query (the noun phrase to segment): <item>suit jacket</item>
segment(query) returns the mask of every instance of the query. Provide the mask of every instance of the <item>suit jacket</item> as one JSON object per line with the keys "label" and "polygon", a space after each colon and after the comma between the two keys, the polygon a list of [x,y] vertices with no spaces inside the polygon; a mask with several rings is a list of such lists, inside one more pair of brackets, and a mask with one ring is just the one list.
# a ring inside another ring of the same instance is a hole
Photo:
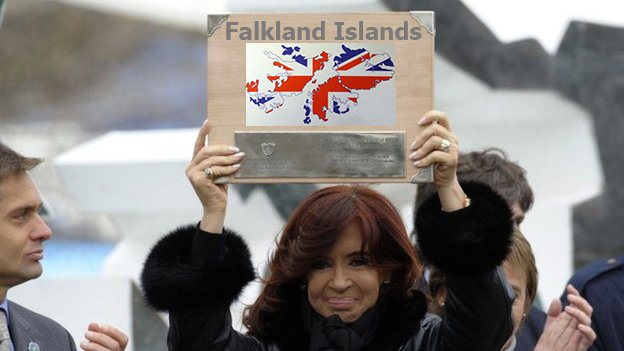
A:
{"label": "suit jacket", "polygon": [[[569,281],[590,304],[593,308],[592,321],[592,327],[597,334],[597,338],[589,350],[596,351],[624,350],[624,335],[622,331],[624,327],[624,279],[624,256],[597,260],[579,269]],[[561,298],[564,306],[569,305],[566,291]]]}
{"label": "suit jacket", "polygon": [[539,339],[543,332],[547,315],[546,313],[534,306],[531,306],[527,319],[524,321],[516,337],[516,343],[515,351],[533,351]]}
{"label": "suit jacket", "polygon": [[[8,304],[9,316],[9,330],[15,351],[76,351],[75,343],[72,337],[66,329],[56,322],[19,305],[10,300]],[[34,344],[39,345],[37,349]]]}

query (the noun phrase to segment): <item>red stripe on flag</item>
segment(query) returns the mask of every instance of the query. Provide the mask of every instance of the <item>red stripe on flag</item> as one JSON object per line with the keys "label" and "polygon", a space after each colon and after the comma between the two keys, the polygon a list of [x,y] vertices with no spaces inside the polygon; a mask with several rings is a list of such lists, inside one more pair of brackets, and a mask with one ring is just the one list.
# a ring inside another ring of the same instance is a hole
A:
{"label": "red stripe on flag", "polygon": [[339,80],[339,76],[334,76],[329,79],[326,83],[319,85],[319,87],[313,91],[313,98],[312,109],[313,113],[317,115],[322,121],[328,121],[326,116],[328,107],[329,92],[348,92],[349,90],[342,85]]}
{"label": "red stripe on flag", "polygon": [[374,76],[370,77],[360,76],[341,76],[342,84],[352,90],[366,90],[374,88],[380,82],[392,79],[392,76]]}
{"label": "red stripe on flag", "polygon": [[276,81],[275,86],[274,92],[301,92],[305,86],[312,78],[312,76],[289,76],[286,80],[282,82]]}
{"label": "red stripe on flag", "polygon": [[282,68],[289,71],[292,71],[293,69],[281,63],[274,61],[273,64],[274,66]]}
{"label": "red stripe on flag", "polygon": [[256,81],[249,82],[246,84],[247,92],[258,92],[259,80],[254,80]]}

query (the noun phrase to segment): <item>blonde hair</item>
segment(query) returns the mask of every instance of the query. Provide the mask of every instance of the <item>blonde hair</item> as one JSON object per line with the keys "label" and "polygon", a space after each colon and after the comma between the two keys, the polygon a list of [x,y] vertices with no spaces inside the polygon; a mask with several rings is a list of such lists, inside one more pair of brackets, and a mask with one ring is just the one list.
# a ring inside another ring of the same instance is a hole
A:
{"label": "blonde hair", "polygon": [[[536,297],[538,281],[538,274],[535,262],[535,258],[531,246],[519,229],[514,228],[512,235],[512,239],[510,251],[505,261],[510,265],[513,271],[525,278],[526,284],[526,294],[527,298],[525,301],[524,311],[527,312]],[[441,294],[446,294],[446,279],[444,273],[435,267],[430,265],[429,270],[429,280],[428,282],[430,306],[432,312],[442,316],[444,312],[443,305],[438,305],[438,300]]]}
{"label": "blonde hair", "polygon": [[510,252],[506,259],[506,260],[513,270],[524,277],[526,282],[526,293],[527,297],[524,308],[525,312],[528,311],[533,302],[536,297],[538,282],[538,272],[536,267],[535,258],[530,244],[519,229],[515,228],[513,232],[511,248]]}

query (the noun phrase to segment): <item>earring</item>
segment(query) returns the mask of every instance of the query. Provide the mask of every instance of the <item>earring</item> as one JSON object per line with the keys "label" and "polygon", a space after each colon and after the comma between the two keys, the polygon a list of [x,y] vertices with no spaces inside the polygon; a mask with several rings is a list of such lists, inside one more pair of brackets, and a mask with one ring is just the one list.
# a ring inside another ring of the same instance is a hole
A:
{"label": "earring", "polygon": [[389,280],[385,280],[381,283],[384,285],[388,285],[392,282]]}

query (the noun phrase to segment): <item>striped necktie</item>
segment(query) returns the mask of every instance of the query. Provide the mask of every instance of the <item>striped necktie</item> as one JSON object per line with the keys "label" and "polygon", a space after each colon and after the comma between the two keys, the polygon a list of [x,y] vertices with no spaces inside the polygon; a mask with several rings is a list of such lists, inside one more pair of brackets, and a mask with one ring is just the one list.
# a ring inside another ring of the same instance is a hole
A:
{"label": "striped necktie", "polygon": [[4,309],[0,309],[0,351],[11,351],[10,345],[9,344],[10,340],[10,336],[8,328],[7,318]]}

